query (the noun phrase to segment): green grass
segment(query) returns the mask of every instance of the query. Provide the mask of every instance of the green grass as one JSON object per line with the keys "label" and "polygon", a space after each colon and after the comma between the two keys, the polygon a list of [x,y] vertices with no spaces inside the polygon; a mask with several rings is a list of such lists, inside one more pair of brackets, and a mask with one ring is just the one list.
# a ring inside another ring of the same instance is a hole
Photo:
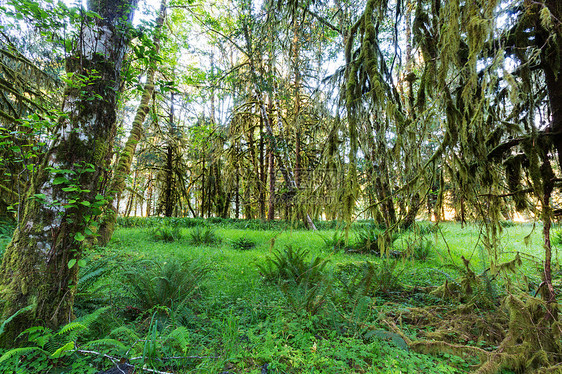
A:
{"label": "green grass", "polygon": [[[475,362],[450,355],[429,356],[407,351],[401,338],[388,332],[382,317],[404,313],[410,308],[431,305],[458,306],[456,300],[444,300],[419,290],[439,286],[447,279],[454,280],[464,273],[461,255],[470,260],[470,266],[477,275],[484,272],[490,259],[483,249],[479,226],[442,223],[437,231],[430,233],[411,231],[399,234],[392,249],[398,254],[396,259],[385,259],[373,254],[351,253],[326,245],[326,238],[338,237],[340,232],[330,229],[317,232],[295,229],[255,230],[230,227],[222,221],[211,225],[219,241],[194,245],[189,239],[193,226],[179,225],[174,241],[153,240],[154,228],[168,223],[159,220],[157,225],[145,225],[139,220],[129,227],[118,229],[108,247],[91,253],[87,261],[111,260],[95,282],[88,278],[89,291],[81,289],[76,301],[77,315],[85,315],[102,306],[110,306],[112,312],[95,332],[87,336],[89,340],[107,337],[109,332],[130,350],[128,356],[141,356],[148,352],[153,356],[150,368],[177,373],[215,373],[225,371],[241,373],[260,373],[266,364],[269,373],[339,373],[344,372],[387,373],[463,373]],[[143,294],[130,292],[136,277],[157,282],[164,278],[154,266],[143,270],[143,261],[164,266],[172,262],[196,264],[205,269],[205,276],[185,285],[190,289],[182,290],[184,277],[177,276],[174,287],[189,297],[160,302],[138,300]],[[317,257],[329,261],[313,285],[297,282],[266,282],[256,267],[287,247],[299,248],[307,256],[306,266],[315,266],[311,259]],[[501,234],[503,254],[499,254],[499,261],[512,260],[517,252],[525,254],[523,259],[542,256],[542,227],[518,224],[504,228]],[[422,260],[400,256],[421,240],[430,241],[430,255]],[[520,270],[531,278],[539,275],[536,265],[525,260]],[[242,250],[231,244],[241,238],[256,245]],[[161,361],[158,357],[198,356],[192,359]],[[415,337],[420,329],[404,324],[403,330]],[[99,350],[118,356],[119,350],[109,345]],[[345,287],[362,288],[365,284],[370,290],[358,292]],[[501,279],[493,280],[495,289],[501,290]],[[353,243],[354,229],[349,232],[347,243]],[[528,246],[522,239],[532,231]],[[319,281],[323,289],[310,291]],[[96,364],[100,369],[104,360],[97,360]],[[372,278],[364,278],[370,271]],[[303,300],[310,295],[313,300]],[[87,343],[77,340],[78,345]]]}

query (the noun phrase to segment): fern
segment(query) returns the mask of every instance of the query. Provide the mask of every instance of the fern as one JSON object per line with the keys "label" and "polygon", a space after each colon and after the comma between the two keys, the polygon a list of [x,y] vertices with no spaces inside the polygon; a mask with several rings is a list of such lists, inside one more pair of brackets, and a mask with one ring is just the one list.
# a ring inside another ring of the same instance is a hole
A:
{"label": "fern", "polygon": [[0,363],[3,363],[14,357],[15,357],[23,355],[27,355],[33,352],[40,352],[44,354],[46,356],[51,355],[46,351],[38,347],[20,347],[22,348],[18,348],[12,349],[4,353],[0,358]]}
{"label": "fern", "polygon": [[81,331],[84,330],[88,329],[84,324],[77,322],[72,322],[65,325],[58,331],[56,335],[64,335],[66,334],[74,336]]}
{"label": "fern", "polygon": [[180,326],[172,331],[164,338],[164,342],[165,342],[167,346],[178,349],[181,353],[186,356],[190,342],[189,337],[189,332],[186,327]]}
{"label": "fern", "polygon": [[198,291],[200,283],[207,273],[206,268],[193,261],[189,261],[181,262],[175,259],[171,259],[163,264],[153,261],[145,261],[132,266],[131,270],[124,273],[124,285],[131,295],[134,301],[142,310],[146,312],[158,306],[164,306],[171,309],[179,304],[183,304],[187,303],[188,299]]}
{"label": "fern", "polygon": [[99,339],[90,341],[82,345],[82,348],[87,349],[95,347],[106,346],[106,347],[115,348],[120,352],[126,352],[128,348],[127,346],[120,341],[116,339],[108,338],[102,338],[104,339]]}
{"label": "fern", "polygon": [[29,305],[29,306],[23,308],[19,310],[11,316],[4,321],[0,326],[0,336],[2,335],[4,331],[6,326],[15,318],[19,315],[26,312],[30,311],[33,309],[33,305]]}
{"label": "fern", "polygon": [[119,339],[119,341],[123,341],[126,345],[132,345],[136,342],[140,341],[141,337],[132,329],[126,326],[119,326],[111,331],[107,338],[115,338],[115,340]]}

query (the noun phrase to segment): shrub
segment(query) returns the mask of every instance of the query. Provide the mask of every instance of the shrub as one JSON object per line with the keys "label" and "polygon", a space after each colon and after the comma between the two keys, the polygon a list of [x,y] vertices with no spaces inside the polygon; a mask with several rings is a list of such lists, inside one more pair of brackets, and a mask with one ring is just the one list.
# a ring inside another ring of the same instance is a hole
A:
{"label": "shrub", "polygon": [[256,246],[256,242],[252,240],[248,239],[244,237],[240,237],[232,241],[232,244],[231,242],[233,248],[239,250],[248,250],[252,249]]}
{"label": "shrub", "polygon": [[394,242],[398,237],[398,233],[381,232],[379,227],[376,225],[365,225],[360,227],[356,231],[354,244],[351,246],[350,251],[362,253],[366,253],[380,255],[382,250],[383,252],[388,253]]}
{"label": "shrub", "polygon": [[500,221],[500,223],[501,227],[506,228],[513,227],[517,224],[514,221],[510,220],[502,220],[504,221]]}
{"label": "shrub", "polygon": [[304,282],[316,283],[322,280],[324,275],[323,273],[328,261],[318,257],[308,260],[309,251],[299,248],[295,249],[288,244],[283,252],[275,250],[272,257],[267,257],[265,264],[257,264],[258,269],[265,280],[276,282],[293,282],[297,284]]}
{"label": "shrub", "polygon": [[200,227],[202,226],[198,226],[190,231],[189,236],[189,240],[190,244],[195,245],[212,245],[220,243],[221,239],[217,236],[214,229],[208,226]]}
{"label": "shrub", "polygon": [[432,245],[432,241],[427,239],[421,238],[421,239],[410,242],[407,243],[407,247],[405,253],[408,256],[416,260],[421,261],[426,261],[431,254]]}
{"label": "shrub", "polygon": [[349,300],[356,300],[364,296],[373,296],[378,293],[385,294],[394,291],[402,290],[402,286],[399,280],[399,274],[396,270],[397,263],[396,259],[392,261],[388,260],[378,265],[368,261],[357,264],[347,264],[339,267],[336,276],[345,295],[345,298]]}
{"label": "shrub", "polygon": [[180,228],[176,226],[169,226],[163,225],[156,228],[151,229],[150,234],[153,240],[159,241],[170,242],[174,242],[182,239],[182,234]]}
{"label": "shrub", "polygon": [[436,233],[438,231],[439,227],[435,224],[429,222],[427,223],[417,223],[412,227],[412,231],[418,235],[420,236],[424,236],[430,234]]}
{"label": "shrub", "polygon": [[346,245],[346,241],[343,232],[335,231],[331,237],[322,237],[322,238],[324,242],[324,247],[335,252],[344,249]]}
{"label": "shrub", "polygon": [[311,315],[317,314],[325,302],[327,294],[330,292],[331,288],[324,270],[328,261],[318,257],[307,259],[309,252],[299,248],[295,249],[291,246],[286,246],[284,251],[275,251],[272,257],[268,257],[264,265],[257,265],[260,272],[266,281],[276,282],[280,290],[284,296],[288,306],[297,314],[305,312]]}
{"label": "shrub", "polygon": [[186,304],[193,295],[198,292],[201,282],[207,274],[207,268],[194,261],[188,261],[182,262],[176,259],[169,259],[163,263],[152,261],[140,261],[132,266],[123,273],[123,284],[134,304],[143,312],[151,310],[156,307],[161,306],[167,307],[172,309]]}

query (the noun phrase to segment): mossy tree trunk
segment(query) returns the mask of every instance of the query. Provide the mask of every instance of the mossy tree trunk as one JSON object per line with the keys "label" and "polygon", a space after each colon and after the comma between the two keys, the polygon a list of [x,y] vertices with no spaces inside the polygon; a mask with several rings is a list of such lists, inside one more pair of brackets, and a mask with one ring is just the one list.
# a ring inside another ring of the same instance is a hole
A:
{"label": "mossy tree trunk", "polygon": [[65,90],[64,113],[60,118],[56,131],[56,138],[43,160],[31,184],[25,204],[23,217],[6,250],[0,271],[0,288],[4,317],[11,315],[22,308],[32,305],[34,311],[20,314],[6,327],[2,341],[4,345],[13,344],[21,331],[33,325],[57,326],[71,319],[77,278],[78,266],[77,262],[81,256],[83,240],[92,233],[90,226],[94,223],[94,218],[104,201],[100,193],[116,131],[116,109],[121,83],[121,69],[128,42],[125,32],[132,17],[135,0],[117,0],[95,1],[88,2],[89,9],[102,17],[85,18],[73,52],[67,60],[67,72],[72,74],[72,81]]}
{"label": "mossy tree trunk", "polygon": [[146,80],[141,97],[140,103],[138,107],[132,124],[132,128],[126,143],[122,151],[109,188],[106,195],[107,205],[98,231],[97,244],[104,246],[108,243],[112,236],[114,231],[118,213],[118,202],[125,188],[127,178],[130,174],[133,159],[137,145],[141,138],[143,133],[143,125],[149,110],[149,104],[154,92],[154,79],[157,68],[157,57],[160,46],[161,32],[166,16],[166,2],[163,0],[156,23],[156,28],[153,43],[153,49],[150,55],[148,69],[146,75]]}

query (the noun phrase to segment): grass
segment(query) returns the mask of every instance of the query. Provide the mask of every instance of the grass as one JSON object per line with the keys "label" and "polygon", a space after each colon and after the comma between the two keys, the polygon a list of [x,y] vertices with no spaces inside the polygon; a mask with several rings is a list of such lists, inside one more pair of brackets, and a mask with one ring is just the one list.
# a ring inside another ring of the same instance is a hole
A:
{"label": "grass", "polygon": [[[380,316],[403,312],[412,306],[442,305],[445,300],[416,290],[441,285],[445,279],[454,279],[462,274],[462,256],[470,260],[470,265],[478,275],[484,270],[488,256],[483,253],[479,225],[469,225],[464,228],[452,223],[441,223],[438,231],[410,232],[400,233],[392,249],[403,254],[415,243],[430,242],[428,258],[416,260],[413,256],[385,259],[374,255],[346,252],[326,243],[326,238],[340,238],[341,232],[331,228],[314,233],[305,230],[276,228],[272,230],[233,228],[222,222],[211,224],[214,234],[222,240],[192,244],[188,238],[195,228],[179,225],[174,241],[153,240],[151,227],[138,222],[118,229],[107,248],[92,254],[91,258],[111,258],[114,270],[102,273],[96,283],[89,279],[90,289],[98,298],[81,291],[77,300],[77,314],[95,310],[92,302],[110,306],[112,311],[105,334],[109,331],[130,349],[129,356],[141,356],[150,351],[154,357],[188,356],[201,358],[170,361],[150,360],[151,368],[176,373],[215,373],[220,372],[255,373],[337,373],[341,372],[376,373],[465,373],[472,361],[449,355],[427,356],[405,350],[403,341],[387,331]],[[321,289],[316,287],[317,282],[265,282],[258,268],[288,247],[307,255],[303,265],[314,268],[313,257],[323,260]],[[175,292],[185,295],[176,300],[151,298],[143,307],[143,293],[130,291],[137,273],[140,280],[157,284],[163,277],[153,270],[170,263],[193,264],[205,269],[205,277],[197,277],[197,282],[176,282]],[[511,260],[517,252],[540,258],[542,254],[541,226],[515,224],[502,231],[503,253],[499,260]],[[537,267],[527,261],[522,268],[528,276],[537,276]],[[128,273],[128,287],[118,282],[118,277]],[[350,287],[360,288],[369,286],[370,292],[354,292]],[[107,346],[105,352],[118,355],[116,349]],[[522,239],[531,232],[529,245]],[[144,261],[153,264],[143,272]],[[181,283],[190,288],[182,291]],[[232,244],[243,243],[243,248]]]}

